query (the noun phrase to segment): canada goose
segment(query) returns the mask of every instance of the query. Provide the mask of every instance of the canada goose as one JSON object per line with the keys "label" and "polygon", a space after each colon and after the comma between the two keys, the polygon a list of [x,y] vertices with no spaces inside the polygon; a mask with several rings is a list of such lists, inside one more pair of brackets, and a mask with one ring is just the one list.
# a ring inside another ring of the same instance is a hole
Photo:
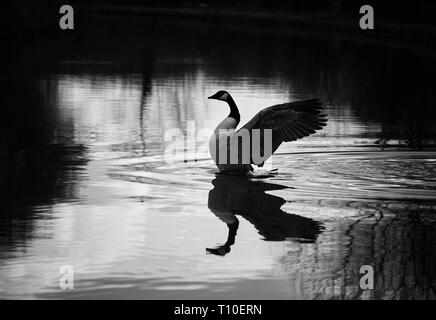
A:
{"label": "canada goose", "polygon": [[[230,108],[230,113],[215,129],[209,140],[209,150],[214,161],[221,173],[236,175],[253,175],[253,169],[252,164],[263,166],[264,162],[275,152],[282,142],[294,141],[312,134],[326,126],[326,115],[321,113],[322,105],[320,100],[314,99],[297,101],[275,105],[264,109],[259,112],[238,131],[236,129],[240,121],[240,114],[236,104],[232,97],[227,91],[222,90],[207,98],[227,102]],[[248,138],[247,144],[244,145],[244,138]]]}

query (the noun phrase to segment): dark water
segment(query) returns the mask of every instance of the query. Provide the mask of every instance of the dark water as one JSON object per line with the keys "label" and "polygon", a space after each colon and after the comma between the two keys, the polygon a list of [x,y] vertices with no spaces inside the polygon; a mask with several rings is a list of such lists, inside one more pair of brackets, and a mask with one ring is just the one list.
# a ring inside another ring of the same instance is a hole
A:
{"label": "dark water", "polygon": [[[436,67],[434,55],[394,43],[381,44],[334,36],[321,36],[281,30],[225,28],[210,24],[140,21],[133,19],[86,22],[76,32],[55,34],[44,40],[38,36],[13,43],[4,62],[1,129],[0,298],[165,298],[360,299],[435,299],[436,293],[436,148],[434,75]],[[208,134],[227,113],[227,106],[205,99],[221,88],[230,91],[239,105],[243,124],[262,108],[280,102],[316,97],[323,99],[329,119],[328,126],[316,135],[281,146],[271,165],[280,169],[277,177],[253,181],[215,175],[216,169],[204,146]],[[191,125],[196,129],[196,153],[166,155],[172,142],[187,135]],[[64,291],[59,288],[59,269],[63,264],[74,267],[74,290]],[[374,270],[374,290],[360,290],[361,265],[371,265]]]}

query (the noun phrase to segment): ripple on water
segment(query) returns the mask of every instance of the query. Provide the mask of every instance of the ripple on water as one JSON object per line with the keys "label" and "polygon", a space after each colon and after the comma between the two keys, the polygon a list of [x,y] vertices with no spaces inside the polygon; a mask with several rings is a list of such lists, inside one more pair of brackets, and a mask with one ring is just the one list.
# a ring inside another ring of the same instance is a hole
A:
{"label": "ripple on water", "polygon": [[[349,151],[347,152],[328,152],[284,153],[274,155],[272,167],[279,169],[279,175],[263,180],[272,183],[277,183],[288,188],[286,192],[281,194],[286,196],[287,200],[299,198],[310,199],[330,199],[377,200],[386,199],[409,200],[436,200],[436,152],[428,151],[424,152],[410,151],[367,151],[361,152]],[[215,176],[217,170],[211,159],[204,157],[196,160],[184,161],[180,160],[170,164],[166,163],[162,157],[153,156],[149,158],[145,157],[134,159],[120,159],[113,162],[114,166],[111,174],[113,178],[139,182],[152,185],[165,185],[180,188],[190,188],[206,190],[211,188],[211,181]]]}

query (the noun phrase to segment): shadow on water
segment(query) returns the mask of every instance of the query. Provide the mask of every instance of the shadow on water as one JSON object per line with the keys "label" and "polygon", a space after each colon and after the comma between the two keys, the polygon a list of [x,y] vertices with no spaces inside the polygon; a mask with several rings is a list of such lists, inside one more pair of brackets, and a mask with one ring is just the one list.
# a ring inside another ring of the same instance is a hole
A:
{"label": "shadow on water", "polygon": [[281,210],[282,205],[286,202],[283,198],[266,193],[268,191],[284,189],[288,187],[261,181],[255,181],[242,177],[219,175],[212,181],[214,188],[209,192],[208,203],[208,208],[222,221],[227,224],[229,230],[227,240],[225,244],[217,248],[207,248],[207,252],[219,255],[224,255],[230,252],[230,247],[234,244],[239,222],[236,215],[241,216],[248,221],[257,229],[259,234],[267,241],[282,241],[288,239],[294,239],[304,242],[314,242],[319,234],[322,230],[321,224],[311,219],[292,214],[287,213]]}

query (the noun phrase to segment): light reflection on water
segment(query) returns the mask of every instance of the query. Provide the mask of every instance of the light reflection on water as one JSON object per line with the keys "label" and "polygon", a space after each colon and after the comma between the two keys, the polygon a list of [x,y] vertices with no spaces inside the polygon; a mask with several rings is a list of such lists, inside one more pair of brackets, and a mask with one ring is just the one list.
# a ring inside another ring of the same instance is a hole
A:
{"label": "light reflection on water", "polygon": [[[326,94],[324,90],[313,90],[312,78],[301,75],[297,69],[288,80],[285,72],[253,72],[253,66],[263,67],[251,58],[236,69],[234,75],[228,71],[231,55],[222,60],[185,49],[178,58],[162,39],[160,56],[148,56],[141,71],[104,74],[111,64],[97,66],[86,60],[79,64],[60,59],[59,66],[67,65],[74,71],[66,74],[61,67],[36,80],[39,96],[48,111],[48,137],[22,160],[24,169],[28,167],[27,160],[36,162],[18,178],[12,169],[8,180],[22,185],[30,179],[37,181],[27,191],[15,186],[6,199],[8,212],[1,221],[0,297],[12,298],[261,298],[265,299],[394,298],[435,298],[435,258],[436,153],[430,149],[422,151],[400,148],[397,143],[406,139],[384,123],[362,115],[366,110],[355,110],[347,88],[336,87],[344,96],[338,101],[326,99],[328,126],[318,134],[280,147],[272,165],[279,168],[279,175],[265,180],[249,181],[215,175],[216,170],[207,153],[201,151],[196,155],[197,161],[166,163],[162,155],[169,143],[163,139],[168,129],[177,128],[186,133],[187,121],[194,121],[197,129],[212,129],[228,112],[226,106],[206,99],[211,93],[224,88],[233,94],[241,112],[243,124],[264,107],[280,102]],[[358,288],[360,265],[371,264],[375,270],[375,291],[363,292]],[[67,293],[58,289],[60,265],[73,265],[75,272],[75,289]],[[235,235],[229,227],[236,219],[240,222]],[[244,44],[249,52],[253,39],[248,39]],[[206,248],[216,249],[215,254],[206,254]],[[378,144],[381,140],[390,142],[393,146]],[[277,66],[289,63],[278,59]],[[303,46],[297,38],[291,41]],[[198,146],[205,142],[199,137]]]}

